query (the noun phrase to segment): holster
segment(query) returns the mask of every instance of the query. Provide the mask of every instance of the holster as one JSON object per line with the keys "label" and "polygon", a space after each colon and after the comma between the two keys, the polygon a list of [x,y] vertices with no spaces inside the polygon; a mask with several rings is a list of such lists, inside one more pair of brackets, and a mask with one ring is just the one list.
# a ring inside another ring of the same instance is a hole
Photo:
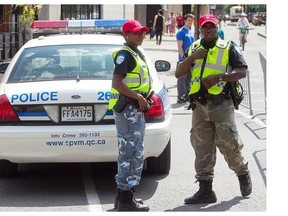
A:
{"label": "holster", "polygon": [[[139,105],[138,101],[136,99],[129,97],[126,96],[122,94],[119,94],[119,98],[114,106],[113,110],[119,113],[120,113],[124,110],[127,105],[131,105],[135,106],[136,109],[140,108]],[[151,91],[149,94],[143,95],[146,99],[148,103],[148,107],[151,107],[153,104],[154,103],[152,99],[151,98],[154,93],[154,91]],[[147,109],[148,110],[143,110],[145,111],[149,110]]]}
{"label": "holster", "polygon": [[[229,91],[229,95],[233,102],[234,106],[234,107],[237,111],[239,108],[240,103],[241,103],[244,98],[244,93],[245,93],[242,86],[241,85],[238,81],[234,82],[231,82],[227,83],[225,87],[227,87],[228,91]],[[240,85],[237,87],[240,87],[239,93],[236,87],[236,85]]]}
{"label": "holster", "polygon": [[189,105],[187,109],[189,110],[192,109],[192,112],[196,107],[196,105],[195,100],[193,96],[193,93],[192,95],[188,95],[189,101]]}
{"label": "holster", "polygon": [[199,102],[200,104],[205,105],[207,104],[207,99],[206,97],[207,91],[201,84],[201,87],[199,91],[193,94],[192,95],[193,99]]}
{"label": "holster", "polygon": [[131,101],[132,98],[126,96],[122,94],[119,94],[119,97],[116,103],[113,108],[113,110],[119,113],[121,113],[125,108]]}

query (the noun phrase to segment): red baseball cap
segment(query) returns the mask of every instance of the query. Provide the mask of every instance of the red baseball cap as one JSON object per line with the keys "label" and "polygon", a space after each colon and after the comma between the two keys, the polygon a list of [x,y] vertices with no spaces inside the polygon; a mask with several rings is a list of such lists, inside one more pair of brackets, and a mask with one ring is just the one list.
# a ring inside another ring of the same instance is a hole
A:
{"label": "red baseball cap", "polygon": [[145,26],[143,26],[136,20],[131,19],[131,20],[126,21],[123,25],[122,27],[122,31],[123,33],[132,32],[134,33],[142,30],[143,31],[148,32],[149,30],[149,28]]}
{"label": "red baseball cap", "polygon": [[204,15],[202,15],[199,19],[199,27],[201,28],[204,24],[209,22],[214,24],[217,25],[217,21],[214,15],[208,14]]}

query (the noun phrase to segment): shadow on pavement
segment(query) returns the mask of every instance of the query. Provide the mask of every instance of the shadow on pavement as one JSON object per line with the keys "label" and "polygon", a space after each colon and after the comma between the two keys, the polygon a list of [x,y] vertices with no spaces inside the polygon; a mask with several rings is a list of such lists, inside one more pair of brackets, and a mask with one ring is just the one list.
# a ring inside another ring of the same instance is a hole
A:
{"label": "shadow on pavement", "polygon": [[248,199],[250,198],[248,197],[236,196],[236,197],[232,199],[229,201],[223,201],[219,203],[213,204],[194,204],[184,205],[177,207],[173,209],[165,210],[165,212],[174,211],[195,211],[202,212],[200,211],[207,212],[211,212],[228,211],[232,208],[231,207],[241,203],[241,200]]}

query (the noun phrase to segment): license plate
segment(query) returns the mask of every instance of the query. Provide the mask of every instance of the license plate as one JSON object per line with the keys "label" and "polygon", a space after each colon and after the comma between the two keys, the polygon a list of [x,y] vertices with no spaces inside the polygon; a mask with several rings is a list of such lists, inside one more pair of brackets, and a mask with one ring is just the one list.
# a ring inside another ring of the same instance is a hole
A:
{"label": "license plate", "polygon": [[82,121],[93,121],[93,110],[92,106],[65,106],[61,107],[61,121],[63,122]]}

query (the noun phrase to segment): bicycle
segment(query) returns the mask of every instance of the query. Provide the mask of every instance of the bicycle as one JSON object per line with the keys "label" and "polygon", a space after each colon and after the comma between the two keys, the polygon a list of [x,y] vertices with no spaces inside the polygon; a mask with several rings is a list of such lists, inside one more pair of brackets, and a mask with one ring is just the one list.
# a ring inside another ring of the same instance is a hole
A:
{"label": "bicycle", "polygon": [[245,43],[247,42],[246,38],[249,31],[249,28],[247,27],[243,28],[240,28],[241,37],[240,35],[241,38],[240,39],[242,50],[243,51],[244,51]]}

